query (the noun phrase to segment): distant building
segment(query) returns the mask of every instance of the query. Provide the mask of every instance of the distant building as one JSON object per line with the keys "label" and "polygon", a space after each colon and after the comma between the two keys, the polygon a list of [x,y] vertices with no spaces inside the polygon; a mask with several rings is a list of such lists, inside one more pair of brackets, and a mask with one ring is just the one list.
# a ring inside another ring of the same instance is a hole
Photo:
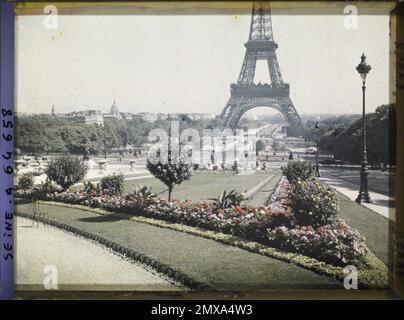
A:
{"label": "distant building", "polygon": [[158,120],[167,120],[169,115],[172,120],[180,120],[185,116],[191,120],[193,121],[197,120],[201,120],[214,119],[216,116],[211,114],[205,113],[160,113],[140,112],[142,113],[137,113],[133,115],[141,118],[145,121],[150,122],[154,122]]}
{"label": "distant building", "polygon": [[207,113],[183,113],[186,115],[191,119],[194,120],[207,120],[214,119],[215,117],[215,115]]}
{"label": "distant building", "polygon": [[100,110],[83,110],[85,111],[72,112],[64,115],[64,117],[75,122],[89,125],[92,124],[103,125],[104,123],[102,113]]}
{"label": "distant building", "polygon": [[132,113],[126,112],[120,112],[120,117],[124,119],[129,120],[133,119],[133,115],[134,116]]}
{"label": "distant building", "polygon": [[121,119],[122,117],[121,113],[119,112],[119,108],[117,104],[115,98],[112,105],[111,105],[109,113],[104,113],[103,116],[105,118]]}
{"label": "distant building", "polygon": [[145,121],[150,122],[154,122],[161,118],[160,117],[161,115],[157,113],[141,112],[142,113],[138,113],[134,115],[141,118]]}

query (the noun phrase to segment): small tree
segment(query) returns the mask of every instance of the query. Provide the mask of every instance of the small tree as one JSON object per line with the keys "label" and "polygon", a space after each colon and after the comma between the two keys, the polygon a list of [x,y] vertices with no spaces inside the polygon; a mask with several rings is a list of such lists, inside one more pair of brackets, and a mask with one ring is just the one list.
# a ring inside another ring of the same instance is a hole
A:
{"label": "small tree", "polygon": [[307,161],[301,161],[303,162],[298,161],[300,162],[290,162],[285,166],[281,167],[282,173],[289,181],[292,184],[296,183],[299,179],[304,181],[312,177],[316,177],[316,171],[315,167],[311,162]]}
{"label": "small tree", "polygon": [[183,151],[180,145],[178,148],[178,155],[174,156],[172,155],[171,144],[167,147],[159,145],[155,152],[151,151],[149,154],[146,165],[146,168],[158,179],[165,184],[168,188],[168,200],[171,201],[171,197],[172,191],[175,185],[181,184],[182,182],[191,178],[191,168],[192,164],[186,159],[188,159],[182,151]]}
{"label": "small tree", "polygon": [[116,174],[118,173],[114,173],[114,174],[106,176],[102,178],[100,183],[101,189],[104,193],[111,195],[117,195],[117,194],[121,195],[123,190],[124,184],[124,178],[122,173]]}
{"label": "small tree", "polygon": [[66,190],[74,184],[82,180],[85,176],[88,170],[87,166],[83,162],[76,158],[71,156],[63,156],[51,161],[51,162],[45,171],[45,173],[50,180],[61,186],[63,190]]}
{"label": "small tree", "polygon": [[21,174],[21,175],[18,179],[17,183],[17,187],[18,189],[27,190],[32,188],[34,184],[34,177],[32,172],[28,172]]}

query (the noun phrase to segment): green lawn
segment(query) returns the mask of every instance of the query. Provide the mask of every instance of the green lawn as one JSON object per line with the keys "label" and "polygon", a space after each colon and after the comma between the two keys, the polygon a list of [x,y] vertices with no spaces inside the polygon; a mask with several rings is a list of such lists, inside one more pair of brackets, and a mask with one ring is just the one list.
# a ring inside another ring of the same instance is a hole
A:
{"label": "green lawn", "polygon": [[[184,182],[180,185],[175,187],[173,191],[173,198],[183,200],[187,199],[195,201],[200,201],[215,197],[224,190],[236,189],[238,191],[246,191],[250,189],[266,178],[269,174],[236,175],[226,174],[197,174],[192,176],[190,180]],[[140,185],[152,187],[152,192],[159,193],[159,197],[163,198],[168,196],[167,187],[160,181],[153,177],[154,178],[149,178],[133,180],[125,180],[124,185],[124,193],[129,193],[134,185]]]}

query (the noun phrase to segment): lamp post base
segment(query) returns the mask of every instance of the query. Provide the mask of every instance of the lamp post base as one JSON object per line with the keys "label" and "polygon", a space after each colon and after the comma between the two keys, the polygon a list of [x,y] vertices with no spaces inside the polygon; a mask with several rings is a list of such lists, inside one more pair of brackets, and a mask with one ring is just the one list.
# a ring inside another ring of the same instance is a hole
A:
{"label": "lamp post base", "polygon": [[368,203],[372,203],[371,199],[370,198],[369,193],[359,193],[359,194],[355,200],[358,203],[363,203],[361,202]]}
{"label": "lamp post base", "polygon": [[319,167],[320,166],[316,165],[316,171],[317,177],[320,177],[320,174]]}
{"label": "lamp post base", "polygon": [[360,174],[360,188],[359,193],[355,201],[358,203],[364,202],[367,203],[372,203],[368,190],[368,180],[367,178],[368,174],[366,166],[366,164],[362,164],[362,166]]}

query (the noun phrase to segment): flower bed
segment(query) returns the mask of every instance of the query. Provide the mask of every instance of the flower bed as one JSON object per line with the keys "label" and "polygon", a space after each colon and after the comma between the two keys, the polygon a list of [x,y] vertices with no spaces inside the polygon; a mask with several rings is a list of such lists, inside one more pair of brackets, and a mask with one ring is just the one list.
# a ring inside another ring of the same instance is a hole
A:
{"label": "flower bed", "polygon": [[292,228],[288,228],[284,226],[276,227],[268,232],[270,243],[273,246],[287,251],[296,252],[308,256],[315,257],[319,260],[327,262],[334,265],[341,265],[349,263],[361,264],[361,258],[367,254],[367,250],[363,242],[364,238],[360,235],[358,231],[348,226],[343,219],[339,219],[338,223],[334,228],[320,227],[314,229],[310,226],[305,226]]}
{"label": "flower bed", "polygon": [[[94,193],[76,192],[65,191],[61,192],[45,193],[35,194],[35,198],[42,200],[52,201],[83,205],[95,208],[99,208],[111,211],[139,215],[147,217],[169,221],[226,233],[258,241],[259,240],[264,241],[267,236],[267,229],[276,227],[283,220],[288,221],[289,217],[289,211],[273,211],[266,207],[242,207],[238,206],[224,209],[217,209],[209,203],[205,202],[193,202],[188,200],[182,201],[177,200],[169,201],[157,198],[152,198],[145,201],[131,195],[124,196],[98,195]],[[17,197],[30,198],[33,196],[33,191],[28,191],[20,190],[15,192]]]}
{"label": "flower bed", "polygon": [[[292,252],[296,252],[336,265],[343,265],[356,262],[364,257],[367,251],[362,238],[356,230],[351,228],[340,218],[336,218],[334,224],[330,225],[313,227],[309,225],[297,225],[295,217],[291,208],[291,195],[293,187],[286,178],[283,176],[272,196],[270,205],[266,207],[242,207],[238,206],[224,209],[220,209],[207,202],[196,202],[175,200],[170,202],[154,197],[143,199],[133,195],[122,196],[80,192],[69,192],[38,193],[34,196],[41,200],[53,201],[83,205],[115,212],[120,212],[192,226],[225,233]],[[32,191],[16,190],[16,197],[30,198],[34,195]]]}

